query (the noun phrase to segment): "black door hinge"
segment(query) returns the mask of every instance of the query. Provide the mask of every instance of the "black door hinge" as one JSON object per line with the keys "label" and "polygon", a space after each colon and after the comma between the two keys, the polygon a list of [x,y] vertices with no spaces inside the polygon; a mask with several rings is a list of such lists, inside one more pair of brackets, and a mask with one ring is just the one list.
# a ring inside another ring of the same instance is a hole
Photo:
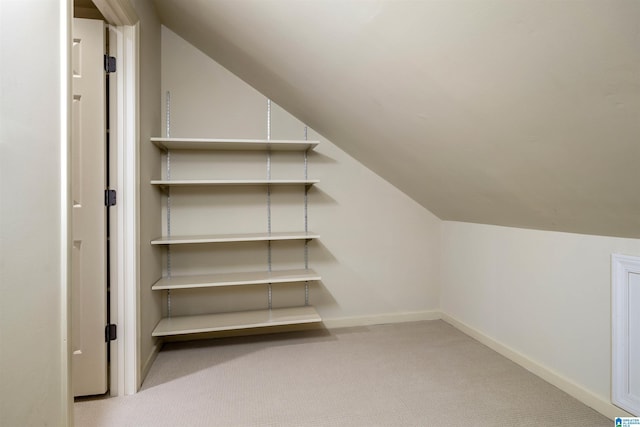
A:
{"label": "black door hinge", "polygon": [[104,69],[107,73],[111,73],[116,72],[116,58],[105,54],[104,57]]}
{"label": "black door hinge", "polygon": [[117,339],[117,325],[115,324],[107,324],[105,328],[105,342],[107,342],[112,341]]}
{"label": "black door hinge", "polygon": [[116,190],[107,189],[106,191],[105,189],[105,206],[109,207],[110,206],[115,206],[116,204],[117,197]]}

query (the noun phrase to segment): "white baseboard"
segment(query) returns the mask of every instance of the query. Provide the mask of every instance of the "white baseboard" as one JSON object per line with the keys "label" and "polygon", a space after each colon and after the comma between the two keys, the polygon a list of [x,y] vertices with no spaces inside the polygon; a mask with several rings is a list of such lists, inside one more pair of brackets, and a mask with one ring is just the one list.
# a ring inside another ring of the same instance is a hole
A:
{"label": "white baseboard", "polygon": [[142,384],[148,373],[159,352],[162,345],[159,339],[154,345],[150,353],[142,367],[141,374],[138,380],[137,388],[136,393],[141,388]]}
{"label": "white baseboard", "polygon": [[497,341],[474,328],[450,316],[445,313],[441,313],[442,320],[446,322],[502,355],[570,395],[576,399],[612,420],[616,417],[631,417],[632,415],[614,405],[607,400],[593,393],[547,367],[531,359],[525,355]]}
{"label": "white baseboard", "polygon": [[437,310],[431,311],[424,311],[397,313],[391,313],[375,315],[346,317],[339,318],[323,319],[324,326],[328,329],[332,329],[348,327],[367,326],[379,324],[399,323],[404,322],[431,320],[437,320],[441,319],[441,312]]}

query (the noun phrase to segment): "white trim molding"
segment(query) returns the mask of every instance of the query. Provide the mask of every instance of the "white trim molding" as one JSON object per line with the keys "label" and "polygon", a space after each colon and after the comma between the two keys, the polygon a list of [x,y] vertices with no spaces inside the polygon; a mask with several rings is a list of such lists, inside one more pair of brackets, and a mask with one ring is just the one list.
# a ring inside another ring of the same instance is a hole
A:
{"label": "white trim molding", "polygon": [[72,1],[60,1],[59,11],[60,39],[60,137],[60,280],[60,331],[62,340],[61,369],[61,395],[62,419],[60,420],[63,425],[73,424],[73,396],[71,371],[71,356],[72,352],[71,333],[71,240],[71,168],[70,164],[71,148],[71,101],[72,97],[71,54],[70,48],[72,39]]}
{"label": "white trim molding", "polygon": [[612,404],[605,398],[594,393],[545,365],[510,347],[490,337],[484,333],[445,313],[442,313],[442,320],[448,323],[457,329],[466,334],[546,381],[560,389],[576,399],[607,417],[613,419],[616,417],[627,417],[631,415],[620,409]]}
{"label": "white trim molding", "polygon": [[138,389],[138,321],[139,317],[138,284],[138,267],[139,263],[138,244],[138,165],[139,127],[138,123],[139,113],[138,101],[139,97],[138,79],[139,61],[139,24],[123,27],[124,41],[124,53],[123,58],[125,79],[124,84],[124,121],[123,125],[125,136],[123,152],[124,157],[122,166],[124,195],[122,199],[123,217],[123,264],[125,281],[123,285],[124,301],[124,321],[126,341],[125,358],[125,394],[135,394]]}
{"label": "white trim molding", "polygon": [[116,342],[117,348],[114,363],[112,358],[112,370],[117,371],[112,374],[112,395],[128,395],[137,393],[138,363],[138,298],[137,294],[138,272],[138,257],[137,253],[138,233],[137,211],[138,201],[138,170],[137,166],[138,154],[138,56],[139,24],[131,26],[127,25],[116,27],[118,67],[120,72],[116,73],[117,82],[116,133],[116,181],[114,187],[118,192],[118,201],[115,212],[117,217],[114,242],[117,247],[115,256],[116,272],[113,276],[116,282],[111,288],[115,288],[116,301],[111,301],[117,308],[118,337]]}
{"label": "white trim molding", "polygon": [[132,26],[136,24],[139,19],[134,8],[131,4],[130,0],[92,0],[95,5],[105,18],[108,23],[119,26]]}
{"label": "white trim molding", "polygon": [[640,396],[635,395],[631,392],[630,379],[630,356],[631,338],[629,326],[632,308],[629,300],[630,274],[640,274],[640,257],[612,254],[612,403],[637,416],[640,415]]}
{"label": "white trim molding", "polygon": [[328,329],[333,329],[349,327],[369,326],[371,325],[409,322],[431,320],[437,320],[441,319],[441,312],[437,310],[425,310],[425,311],[390,313],[362,316],[358,316],[335,318],[323,319],[323,325]]}

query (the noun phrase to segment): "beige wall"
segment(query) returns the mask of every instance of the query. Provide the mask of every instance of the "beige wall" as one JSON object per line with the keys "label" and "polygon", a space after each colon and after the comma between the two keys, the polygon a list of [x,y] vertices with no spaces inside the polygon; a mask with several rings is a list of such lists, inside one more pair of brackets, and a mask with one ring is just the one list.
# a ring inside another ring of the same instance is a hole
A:
{"label": "beige wall", "polygon": [[530,230],[445,221],[443,237],[443,274],[441,305],[442,311],[446,314],[562,377],[582,390],[580,397],[596,405],[600,411],[612,410],[606,406],[610,400],[611,364],[611,253],[640,255],[640,240]]}
{"label": "beige wall", "polygon": [[[321,240],[310,245],[309,264],[323,276],[322,283],[311,286],[311,304],[317,307],[327,326],[429,317],[438,307],[438,268],[441,222],[429,212],[321,136],[309,129],[309,139],[321,139],[321,144],[309,157],[309,178],[319,178],[321,183],[309,191],[309,229],[321,234]],[[266,138],[267,114],[266,98],[169,30],[162,28],[162,92],[171,91],[171,136],[195,137]],[[172,234],[267,231],[266,197],[264,189],[242,189],[237,196],[236,191],[172,191]],[[227,246],[171,250],[173,274],[244,269],[265,269],[267,264],[266,246],[247,245]],[[240,157],[234,154],[172,153],[171,177],[266,178],[266,155],[261,153]],[[180,314],[266,307],[266,290],[263,286],[249,289],[175,293],[172,297],[172,314]],[[299,189],[274,189],[272,197],[272,231],[303,229],[303,191]],[[272,139],[303,138],[304,125],[274,104],[272,108]],[[288,155],[275,153],[272,159],[272,178],[303,178],[303,157],[299,153]],[[304,266],[302,244],[273,244],[274,268]],[[305,298],[302,285],[274,286],[274,306],[302,304]]]}
{"label": "beige wall", "polygon": [[132,3],[140,20],[139,46],[140,52],[139,75],[139,133],[140,139],[139,156],[139,178],[141,184],[139,188],[139,283],[138,306],[139,312],[138,353],[139,359],[138,381],[140,385],[154,357],[157,342],[151,336],[151,332],[160,319],[160,297],[151,292],[149,284],[160,276],[161,264],[159,253],[151,248],[148,242],[157,235],[160,227],[160,217],[159,212],[161,204],[161,196],[146,184],[152,176],[156,176],[159,171],[160,158],[159,153],[147,144],[149,137],[158,133],[161,125],[160,108],[160,24],[155,11],[155,6],[151,0],[133,0]]}
{"label": "beige wall", "polygon": [[[311,299],[329,326],[411,318],[407,313],[420,313],[414,318],[429,318],[428,313],[439,312],[465,329],[494,342],[516,359],[557,384],[603,413],[620,413],[610,403],[610,257],[613,252],[640,254],[640,240],[613,238],[442,221],[311,129],[308,136],[323,142],[310,157],[309,177],[322,180],[310,193],[309,226],[323,237],[311,246],[310,264],[324,276],[321,284],[312,288]],[[266,136],[266,98],[164,27],[162,31],[162,93],[171,90],[171,136],[193,137],[207,136],[261,138]],[[172,194],[172,233],[260,231],[266,226],[264,195],[243,190],[239,197],[229,192]],[[264,177],[265,169],[259,154],[247,160],[233,155],[173,154],[172,177]],[[195,250],[173,253],[174,272],[204,272],[208,270],[265,267],[265,250],[227,247],[213,250]],[[198,292],[172,298],[174,313],[250,308],[264,304],[263,290],[215,294],[215,299]],[[299,194],[293,191],[275,196],[274,230],[300,227]],[[272,122],[272,138],[301,138],[304,125],[274,104]],[[300,177],[299,157],[273,157],[273,177]],[[301,260],[295,248],[283,250],[278,262],[294,265]],[[277,303],[286,304],[301,296],[290,288],[279,291]],[[181,169],[181,160],[190,166]]]}
{"label": "beige wall", "polygon": [[61,76],[68,80],[66,66],[68,53],[61,50],[61,35],[68,35],[70,27],[66,17],[71,14],[67,2],[57,0],[2,1],[0,6],[0,284],[0,426],[67,425],[71,420],[70,411],[68,341],[67,225],[68,221],[67,178],[68,136],[61,124],[69,108],[62,106],[68,95],[61,92]]}

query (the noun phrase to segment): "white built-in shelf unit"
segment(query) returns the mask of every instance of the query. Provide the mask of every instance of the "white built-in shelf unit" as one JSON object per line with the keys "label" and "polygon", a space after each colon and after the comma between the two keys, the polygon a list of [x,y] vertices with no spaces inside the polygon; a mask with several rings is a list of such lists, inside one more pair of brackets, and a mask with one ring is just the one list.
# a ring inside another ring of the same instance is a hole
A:
{"label": "white built-in shelf unit", "polygon": [[[158,324],[152,334],[155,338],[172,336],[313,323],[318,323],[322,320],[315,308],[309,305],[309,283],[321,280],[321,276],[308,266],[308,242],[321,236],[307,229],[307,192],[319,180],[307,179],[307,152],[314,149],[320,142],[307,140],[233,139],[153,137],[150,142],[166,153],[167,178],[152,180],[150,184],[163,190],[167,199],[167,234],[150,241],[151,245],[165,247],[167,254],[167,268],[162,278],[152,285],[152,291],[167,292],[167,314]],[[180,236],[171,234],[170,196],[172,188],[189,187],[213,187],[218,186],[304,186],[304,229],[290,232],[271,232],[271,218],[267,232]],[[169,171],[170,152],[177,150],[206,151],[261,151],[267,153],[270,162],[271,151],[304,152],[304,179],[249,179],[245,180],[211,179],[171,179]],[[265,271],[245,271],[192,275],[187,274],[173,275],[171,271],[171,246],[178,245],[226,244],[239,242],[269,242],[269,265]],[[171,316],[171,293],[191,289],[234,287],[240,286],[268,286],[268,307],[260,310],[225,312],[183,316]],[[271,270],[271,241],[304,241],[305,267],[300,269]],[[271,302],[271,284],[305,284],[305,305],[273,309]]]}

